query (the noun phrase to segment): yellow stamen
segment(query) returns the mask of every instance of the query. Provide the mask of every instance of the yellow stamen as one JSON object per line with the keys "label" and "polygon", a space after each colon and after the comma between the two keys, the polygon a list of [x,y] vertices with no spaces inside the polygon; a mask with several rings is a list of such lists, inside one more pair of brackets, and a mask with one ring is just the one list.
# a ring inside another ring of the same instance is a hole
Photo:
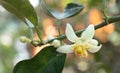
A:
{"label": "yellow stamen", "polygon": [[87,52],[88,47],[89,49],[89,45],[87,44],[75,44],[72,49],[74,50],[76,56],[85,57],[87,57],[88,53]]}

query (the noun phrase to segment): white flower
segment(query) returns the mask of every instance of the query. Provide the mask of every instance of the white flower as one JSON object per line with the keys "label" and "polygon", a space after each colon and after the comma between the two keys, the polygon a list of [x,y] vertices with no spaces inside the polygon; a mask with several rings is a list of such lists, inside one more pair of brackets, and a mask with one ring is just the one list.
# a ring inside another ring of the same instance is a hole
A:
{"label": "white flower", "polygon": [[82,32],[81,37],[77,37],[77,36],[74,31],[70,24],[68,22],[67,24],[65,33],[67,38],[67,39],[73,43],[75,44],[69,45],[64,45],[56,49],[58,50],[55,51],[63,53],[70,53],[74,52],[75,54],[76,55],[82,57],[87,57],[88,53],[87,51],[91,52],[92,53],[98,52],[102,46],[103,45],[98,46],[98,41],[94,39],[93,40],[94,32],[95,32],[94,25],[90,25],[85,29],[86,30]]}

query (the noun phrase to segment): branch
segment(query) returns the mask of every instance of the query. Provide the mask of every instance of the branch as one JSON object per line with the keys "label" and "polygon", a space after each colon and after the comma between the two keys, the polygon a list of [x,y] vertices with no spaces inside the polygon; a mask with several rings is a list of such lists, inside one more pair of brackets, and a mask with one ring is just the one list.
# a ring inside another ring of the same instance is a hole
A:
{"label": "branch", "polygon": [[[99,24],[96,25],[95,28],[96,29],[103,27],[107,25],[108,25],[109,22],[109,24],[115,22],[120,21],[120,15],[118,16],[111,17],[109,18],[104,20]],[[65,39],[67,37],[64,35],[60,35],[62,36],[59,36],[54,39],[50,40],[47,42],[45,43],[49,43],[56,39],[59,40]],[[85,29],[81,30],[75,32],[77,36],[81,36],[80,35]]]}

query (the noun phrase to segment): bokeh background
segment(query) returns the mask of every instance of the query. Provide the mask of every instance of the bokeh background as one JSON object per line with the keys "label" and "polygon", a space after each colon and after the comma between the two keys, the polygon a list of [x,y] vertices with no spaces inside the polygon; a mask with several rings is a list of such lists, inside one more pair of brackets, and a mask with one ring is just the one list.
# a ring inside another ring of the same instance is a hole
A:
{"label": "bokeh background", "polygon": [[[120,27],[120,22],[116,22],[108,25],[102,28],[96,30],[95,36],[94,38],[98,40],[103,45],[100,51],[94,54],[88,54],[90,55],[86,58],[79,58],[74,56],[74,54],[68,54],[64,69],[62,73],[120,73]],[[41,47],[34,47],[30,44],[26,43],[22,43],[18,40],[21,36],[25,36],[30,37],[29,29],[26,25],[26,24],[19,20],[18,18],[7,11],[1,6],[0,7],[0,73],[12,73],[13,68],[17,62],[22,61],[20,60],[28,59],[34,56],[37,52],[41,50]],[[71,2],[84,5],[85,7],[83,11],[79,14],[78,15],[71,18],[66,18],[68,19],[61,20],[61,33],[64,34],[65,27],[66,23],[70,23],[76,31],[84,28],[90,24],[92,24],[96,25],[101,22],[103,21],[103,16],[102,12],[103,8],[103,4],[102,0],[46,0],[47,3],[50,8],[53,8],[59,11],[62,11],[67,4]],[[40,29],[43,33],[43,39],[46,39],[49,35],[56,36],[58,35],[56,24],[56,20],[55,19],[48,16],[47,16],[43,10],[40,5],[40,1],[38,0],[29,0],[34,7],[37,13],[39,18],[39,22],[42,24]],[[107,15],[110,16],[116,16],[120,14],[120,0],[107,0],[106,11]],[[37,37],[35,34],[34,38],[37,39]],[[70,43],[66,40],[65,41],[66,43]]]}

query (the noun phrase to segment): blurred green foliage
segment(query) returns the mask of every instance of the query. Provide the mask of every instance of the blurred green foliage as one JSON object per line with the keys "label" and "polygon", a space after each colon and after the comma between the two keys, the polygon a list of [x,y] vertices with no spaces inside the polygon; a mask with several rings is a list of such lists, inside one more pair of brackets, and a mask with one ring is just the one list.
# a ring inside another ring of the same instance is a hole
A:
{"label": "blurred green foliage", "polygon": [[14,16],[9,13],[10,12],[5,11],[4,12],[0,12],[1,19],[0,17],[0,19],[3,21],[0,21],[0,73],[12,73],[12,72],[14,65],[14,59],[17,53],[17,52],[15,48],[15,44],[17,43],[15,43],[21,35],[25,35],[27,36],[29,35],[28,30],[28,29],[24,23],[23,23]]}

